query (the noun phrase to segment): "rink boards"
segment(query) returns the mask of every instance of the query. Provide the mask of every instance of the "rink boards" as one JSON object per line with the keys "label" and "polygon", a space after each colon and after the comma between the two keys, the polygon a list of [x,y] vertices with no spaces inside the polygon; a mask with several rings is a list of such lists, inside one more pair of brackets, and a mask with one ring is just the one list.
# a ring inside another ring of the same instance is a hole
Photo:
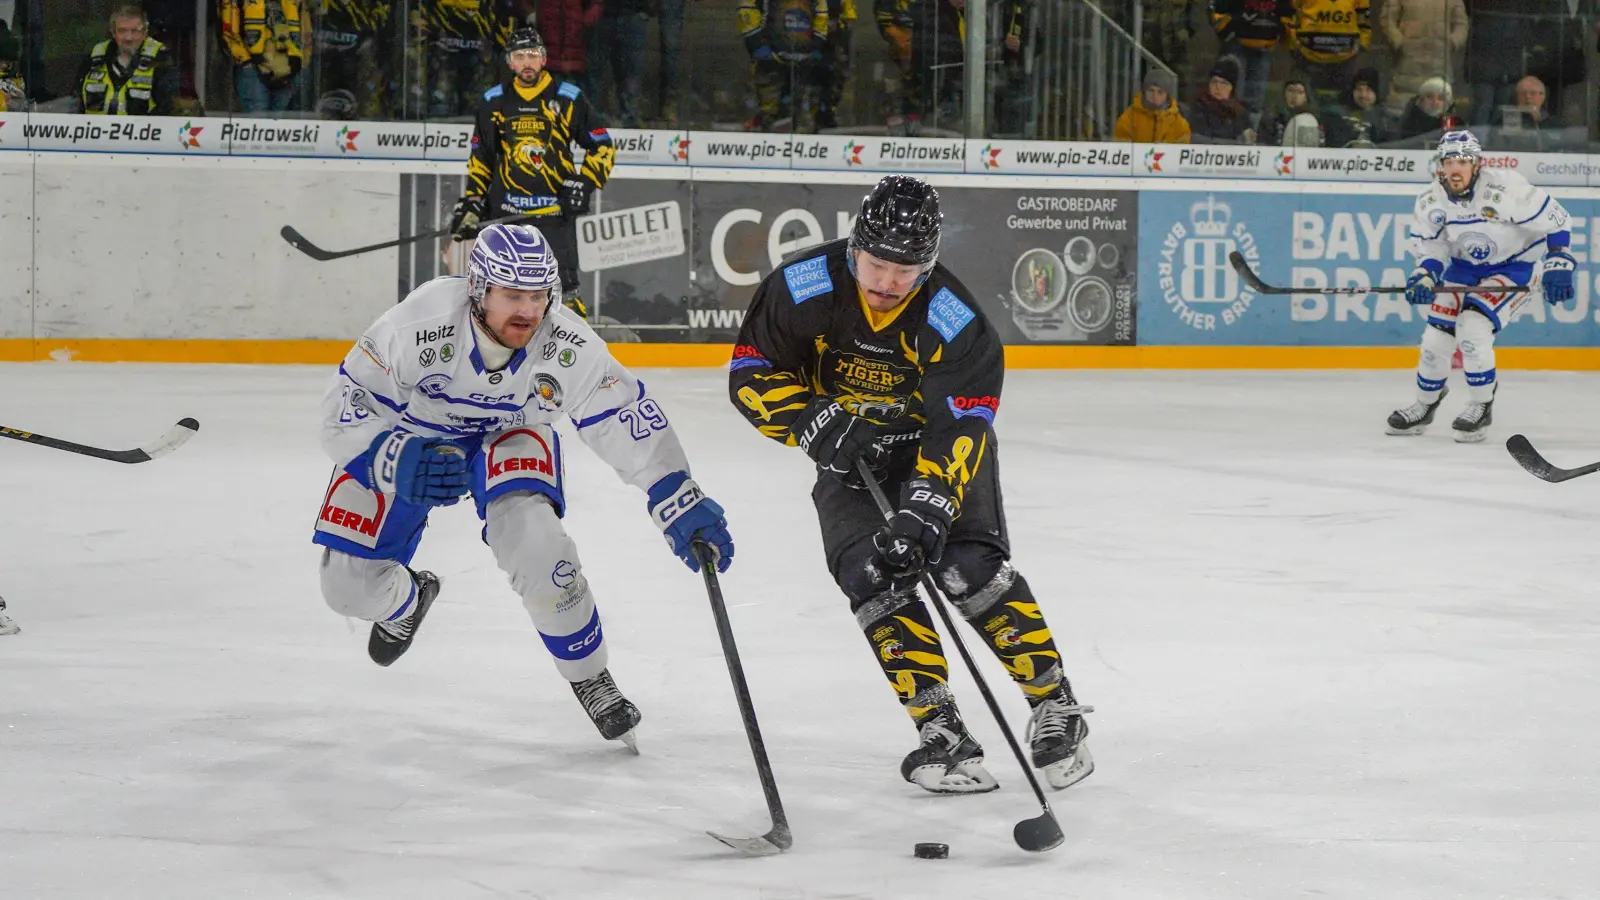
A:
{"label": "rink boards", "polygon": [[[720,144],[724,155],[715,166],[674,161],[659,133],[625,133],[623,159],[656,161],[622,165],[579,228],[583,293],[620,358],[639,366],[723,366],[756,283],[790,252],[846,234],[864,188],[892,168],[921,172],[939,187],[947,220],[942,259],[967,284],[1008,345],[1008,362],[1017,367],[1169,368],[1402,367],[1412,364],[1420,317],[1399,295],[1256,296],[1227,267],[1228,252],[1242,252],[1269,282],[1306,286],[1402,283],[1410,265],[1406,238],[1412,201],[1424,180],[1416,151],[1373,151],[1382,171],[1345,174],[1360,181],[1323,180],[1348,154],[1320,150],[1294,158],[1269,147],[1197,164],[1199,148],[1049,144],[1057,158],[968,141],[933,142],[920,153],[948,145],[947,159],[895,159],[896,146],[851,144],[860,163],[805,155],[805,139],[696,134],[688,146]],[[70,359],[115,361],[313,363],[336,361],[369,321],[419,283],[451,270],[451,243],[436,240],[320,263],[291,248],[278,234],[288,224],[331,251],[444,227],[464,179],[453,140],[432,159],[337,158],[319,144],[299,157],[248,144],[261,133],[236,126],[234,152],[112,152],[75,145],[18,150],[10,120],[1,126],[0,211],[0,324],[0,360]],[[1571,310],[1526,303],[1503,338],[1503,365],[1523,368],[1600,369],[1600,311],[1591,289],[1592,260],[1600,250],[1600,195],[1587,157],[1493,156],[1546,184],[1573,216],[1578,296]],[[757,149],[729,165],[728,147],[781,142],[789,156]],[[1074,174],[1006,174],[1027,169]]]}

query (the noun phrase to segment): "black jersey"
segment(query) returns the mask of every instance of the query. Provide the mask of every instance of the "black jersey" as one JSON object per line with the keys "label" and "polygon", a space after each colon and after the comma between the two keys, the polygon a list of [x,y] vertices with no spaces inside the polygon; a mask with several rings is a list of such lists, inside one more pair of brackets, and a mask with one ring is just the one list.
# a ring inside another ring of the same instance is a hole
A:
{"label": "black jersey", "polygon": [[831,396],[849,413],[883,425],[891,447],[897,438],[917,444],[916,471],[943,480],[959,500],[989,452],[1004,375],[1003,347],[997,334],[979,310],[969,289],[939,264],[893,318],[874,328],[847,260],[846,240],[838,240],[795,255],[760,282],[737,340],[729,372],[731,400],[762,434],[791,446],[797,443],[790,426],[814,395]]}
{"label": "black jersey", "polygon": [[[491,202],[499,216],[501,203],[526,214],[560,215],[559,196],[563,181],[577,177],[599,188],[605,187],[614,163],[614,145],[598,114],[577,86],[543,72],[530,99],[523,99],[512,79],[487,91],[477,115],[468,167],[467,195],[495,197]],[[575,143],[586,150],[581,168],[574,165],[571,146]]]}

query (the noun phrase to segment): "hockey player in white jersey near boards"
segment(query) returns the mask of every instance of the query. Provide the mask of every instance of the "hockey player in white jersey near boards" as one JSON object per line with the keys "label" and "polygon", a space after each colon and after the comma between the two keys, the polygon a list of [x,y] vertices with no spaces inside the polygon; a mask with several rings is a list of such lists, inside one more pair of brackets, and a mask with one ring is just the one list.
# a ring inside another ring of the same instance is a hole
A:
{"label": "hockey player in white jersey near boards", "polygon": [[[1568,214],[1556,200],[1514,171],[1483,168],[1479,141],[1468,131],[1451,131],[1442,136],[1437,152],[1437,179],[1416,200],[1411,235],[1417,266],[1407,281],[1406,296],[1411,303],[1429,307],[1417,373],[1417,402],[1390,415],[1387,432],[1399,435],[1420,434],[1430,424],[1445,393],[1454,350],[1460,348],[1470,401],[1452,425],[1456,441],[1481,442],[1487,435],[1497,383],[1493,342],[1517,309],[1532,296],[1540,293],[1552,305],[1573,299],[1575,262],[1568,249],[1571,239]],[[1444,294],[1434,292],[1442,284],[1469,286],[1530,285],[1527,292]]]}
{"label": "hockey player in white jersey near boards", "polygon": [[691,477],[684,451],[663,410],[579,317],[560,305],[560,275],[550,246],[533,227],[500,224],[484,229],[470,255],[467,277],[435,278],[376,320],[346,357],[323,402],[325,448],[337,464],[312,539],[322,547],[321,592],[337,613],[374,622],[367,647],[374,662],[388,666],[408,649],[441,586],[434,574],[408,569],[432,507],[450,505],[470,493],[485,524],[483,535],[553,657],[604,738],[628,741],[641,716],[611,679],[600,619],[575,547],[560,521],[565,505],[561,444],[550,423],[569,416],[581,438],[625,480],[647,492],[647,510],[680,558],[697,570],[693,545],[701,540],[714,549],[719,570],[726,570],[735,552],[721,507],[703,495]]}

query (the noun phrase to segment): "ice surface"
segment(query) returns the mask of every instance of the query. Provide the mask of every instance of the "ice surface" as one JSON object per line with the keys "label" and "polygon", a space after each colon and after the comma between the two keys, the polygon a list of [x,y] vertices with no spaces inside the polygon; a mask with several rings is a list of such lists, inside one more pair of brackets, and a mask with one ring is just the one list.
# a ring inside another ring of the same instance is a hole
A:
{"label": "ice surface", "polygon": [[[1030,857],[1010,843],[1011,826],[1036,808],[964,671],[955,687],[1005,789],[982,797],[930,797],[899,781],[896,767],[915,737],[823,566],[803,455],[759,438],[726,404],[720,371],[645,372],[680,431],[705,489],[727,507],[739,555],[724,587],[797,843],[781,858],[741,859],[703,834],[707,827],[759,835],[768,823],[700,582],[664,549],[637,493],[574,441],[569,446],[570,523],[604,614],[617,681],[644,712],[640,758],[597,738],[462,508],[439,512],[417,561],[444,577],[444,593],[410,654],[390,670],[365,659],[365,635],[323,606],[308,536],[329,468],[315,441],[322,369],[33,364],[0,366],[0,423],[119,448],[151,440],[183,415],[201,419],[199,436],[168,459],[126,467],[0,440],[0,587],[24,633],[0,640],[0,896],[8,898],[889,898],[1572,898],[1600,896],[1600,752],[1596,745],[1600,660],[1600,477],[1549,486],[1519,471],[1500,444],[1522,430],[1560,466],[1600,458],[1595,375],[1506,373],[1489,442],[1456,446],[1444,426],[1465,400],[1459,391],[1427,437],[1385,437],[1383,417],[1412,398],[1409,373],[1013,372],[999,421],[1015,558],[1048,612],[1082,700],[1091,703],[1096,774],[1052,798],[1069,840],[1054,853]],[[1025,706],[987,655],[984,665],[1020,730]],[[914,860],[915,841],[949,842],[948,861]]]}

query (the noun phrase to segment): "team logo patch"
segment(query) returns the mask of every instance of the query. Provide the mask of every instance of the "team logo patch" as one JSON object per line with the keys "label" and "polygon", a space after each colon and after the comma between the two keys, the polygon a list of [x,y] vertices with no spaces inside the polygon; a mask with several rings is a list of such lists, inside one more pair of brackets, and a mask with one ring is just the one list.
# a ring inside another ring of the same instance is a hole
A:
{"label": "team logo patch", "polygon": [[453,345],[447,342],[442,345],[439,352],[440,358],[443,362],[448,363],[453,359],[454,355]]}
{"label": "team logo patch", "polygon": [[347,472],[339,471],[332,481],[319,514],[316,531],[347,540],[370,549],[376,547],[390,506],[386,497],[365,487]]}
{"label": "team logo patch", "polygon": [[834,288],[827,267],[826,257],[818,257],[788,265],[784,270],[784,276],[794,302],[798,304],[822,294],[831,292]]}
{"label": "team logo patch", "polygon": [[421,366],[426,367],[433,366],[437,360],[437,356],[436,351],[432,348],[424,348],[419,355],[419,362]]}
{"label": "team logo patch", "polygon": [[416,387],[417,391],[427,397],[434,399],[438,399],[444,395],[446,389],[451,382],[451,376],[441,373],[435,373],[420,380]]}
{"label": "team logo patch", "polygon": [[547,361],[553,358],[557,352],[557,344],[553,341],[546,343],[541,350],[542,358]]}
{"label": "team logo patch", "polygon": [[947,288],[942,288],[930,302],[928,312],[928,322],[943,338],[946,342],[953,340],[975,317],[975,313]]}
{"label": "team logo patch", "polygon": [[571,367],[576,362],[576,352],[569,348],[560,351],[558,359],[559,364],[563,367]]}
{"label": "team logo patch", "polygon": [[562,399],[562,389],[560,383],[552,376],[542,372],[535,375],[534,384],[534,394],[538,405],[541,410],[548,412],[559,410]]}

